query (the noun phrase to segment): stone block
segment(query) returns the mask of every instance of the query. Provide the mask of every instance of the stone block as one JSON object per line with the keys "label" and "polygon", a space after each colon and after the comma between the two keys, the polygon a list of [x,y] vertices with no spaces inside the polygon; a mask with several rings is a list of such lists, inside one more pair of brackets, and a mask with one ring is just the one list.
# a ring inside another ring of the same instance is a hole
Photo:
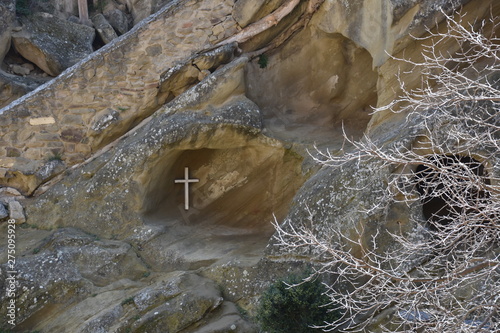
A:
{"label": "stone block", "polygon": [[55,121],[54,117],[40,117],[36,118],[30,118],[29,120],[29,124],[33,126],[43,125],[54,124],[55,122]]}
{"label": "stone block", "polygon": [[59,134],[55,133],[40,133],[36,135],[37,140],[45,142],[48,141],[59,141],[60,139],[60,138]]}
{"label": "stone block", "polygon": [[14,200],[9,202],[8,206],[9,212],[9,217],[10,219],[14,219],[16,222],[16,224],[21,224],[26,222],[26,218],[24,213],[24,209],[21,204],[17,201]]}
{"label": "stone block", "polygon": [[155,45],[148,46],[146,49],[146,54],[149,56],[156,56],[160,54],[161,54],[162,50],[162,46],[158,44],[153,44]]}
{"label": "stone block", "polygon": [[6,208],[3,203],[0,202],[0,220],[3,220],[7,218],[8,216],[9,218],[9,213],[7,209]]}
{"label": "stone block", "polygon": [[42,157],[41,152],[39,147],[30,147],[23,153],[23,157],[28,158],[26,159],[38,160],[42,159]]}
{"label": "stone block", "polygon": [[9,157],[20,157],[21,155],[21,151],[19,149],[12,147],[7,147],[5,148],[6,152],[6,156]]}
{"label": "stone block", "polygon": [[111,25],[102,14],[97,14],[92,18],[92,22],[93,22],[98,34],[101,38],[102,41],[106,44],[110,43],[110,42],[118,37],[118,36],[115,31]]}
{"label": "stone block", "polygon": [[67,128],[62,131],[60,137],[62,141],[69,142],[77,143],[81,142],[84,136],[83,130],[81,128],[69,127],[71,128]]}
{"label": "stone block", "polygon": [[92,108],[72,108],[68,109],[68,112],[73,115],[81,115],[83,120],[84,117],[92,116],[96,113],[96,109]]}
{"label": "stone block", "polygon": [[75,153],[77,154],[69,154],[66,156],[65,157],[65,162],[71,165],[77,164],[82,162],[86,160],[85,156],[80,153]]}
{"label": "stone block", "polygon": [[87,144],[77,144],[75,148],[75,151],[82,154],[87,155],[91,153],[91,147]]}
{"label": "stone block", "polygon": [[16,139],[16,140],[13,141],[13,145],[16,145],[23,144],[28,141],[37,134],[34,131],[33,133],[33,128],[29,127],[19,129],[16,133],[17,134]]}
{"label": "stone block", "polygon": [[48,148],[64,148],[64,143],[60,141],[56,141],[54,142],[48,142],[46,146]]}
{"label": "stone block", "polygon": [[64,151],[67,153],[74,153],[76,150],[76,144],[72,143],[63,143],[64,147]]}
{"label": "stone block", "polygon": [[34,140],[30,140],[30,141],[26,143],[25,147],[32,148],[40,148],[45,146],[46,144],[46,142],[38,139],[38,136],[36,136]]}
{"label": "stone block", "polygon": [[114,10],[107,11],[103,14],[107,20],[111,25],[120,35],[126,33],[129,29],[128,20],[126,16],[123,12],[118,9],[114,9]]}
{"label": "stone block", "polygon": [[76,126],[85,124],[81,115],[74,115],[68,114],[63,117],[61,122],[63,126],[66,125],[73,125],[71,126],[78,125]]}

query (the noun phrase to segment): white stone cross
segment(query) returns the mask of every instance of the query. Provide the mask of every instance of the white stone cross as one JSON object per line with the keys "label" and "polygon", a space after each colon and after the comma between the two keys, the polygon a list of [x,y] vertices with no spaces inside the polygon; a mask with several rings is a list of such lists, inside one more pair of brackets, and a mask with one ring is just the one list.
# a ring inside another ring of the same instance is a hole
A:
{"label": "white stone cross", "polygon": [[185,210],[188,210],[189,208],[189,183],[194,183],[199,182],[199,179],[189,179],[189,172],[188,167],[185,167],[184,179],[177,179],[176,178],[175,183],[184,183],[185,205]]}

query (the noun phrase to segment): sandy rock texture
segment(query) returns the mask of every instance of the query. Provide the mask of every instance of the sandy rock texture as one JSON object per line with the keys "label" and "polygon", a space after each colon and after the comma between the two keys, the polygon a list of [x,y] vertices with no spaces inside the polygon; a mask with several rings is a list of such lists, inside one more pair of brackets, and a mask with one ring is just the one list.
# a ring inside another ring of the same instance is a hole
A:
{"label": "sandy rock texture", "polygon": [[[369,216],[362,211],[374,203],[375,193],[382,188],[392,171],[375,163],[348,163],[341,169],[325,168],[312,161],[317,149],[328,149],[335,155],[344,144],[343,133],[357,139],[368,133],[381,143],[408,145],[418,134],[405,131],[404,117],[383,114],[371,115],[372,108],[390,102],[400,91],[396,75],[399,64],[392,56],[418,57],[423,45],[409,36],[425,34],[425,28],[443,19],[440,9],[455,10],[462,4],[469,18],[486,16],[493,1],[371,0],[325,0],[313,15],[302,21],[310,3],[304,0],[281,22],[243,43],[218,44],[280,7],[279,1],[214,0],[192,1],[122,1],[115,2],[113,8],[124,7],[140,24],[93,53],[45,85],[0,109],[0,185],[17,189],[16,198],[27,221],[15,227],[19,234],[18,291],[19,313],[17,329],[60,332],[259,332],[252,318],[260,294],[277,278],[303,270],[311,253],[287,253],[274,246],[272,220],[305,223],[312,217],[323,222],[317,226],[319,234],[333,228],[349,233],[359,226],[365,227],[366,242],[374,232],[390,233],[397,227],[413,228],[407,216],[421,213],[418,207],[395,207],[392,211]],[[193,181],[188,188],[189,206],[185,209],[185,186],[176,182],[184,177],[186,168]],[[419,83],[420,74],[406,70],[404,78],[411,88]],[[107,8],[103,16],[115,30],[119,30],[111,17],[112,8]],[[260,50],[274,40],[283,41],[278,47]],[[7,278],[7,266],[1,265],[0,282]],[[0,254],[6,253],[7,239],[1,238]],[[0,300],[6,300],[5,285],[0,285]],[[150,17],[153,6],[166,5]],[[7,231],[7,223],[0,222],[0,230]],[[279,37],[293,30],[286,40]],[[0,201],[6,210],[10,203]]]}

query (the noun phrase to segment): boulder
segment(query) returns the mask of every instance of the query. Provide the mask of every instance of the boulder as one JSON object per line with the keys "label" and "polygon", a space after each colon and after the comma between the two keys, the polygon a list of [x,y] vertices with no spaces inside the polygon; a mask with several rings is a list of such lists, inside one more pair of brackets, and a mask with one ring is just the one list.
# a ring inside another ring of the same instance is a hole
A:
{"label": "boulder", "polygon": [[9,217],[9,215],[8,211],[4,205],[0,201],[0,220],[2,220],[7,219],[5,218]]}
{"label": "boulder", "polygon": [[[111,240],[100,240],[96,237],[74,229],[60,229],[47,235],[47,231],[24,229],[16,229],[16,272],[16,280],[21,287],[16,290],[16,304],[19,309],[16,314],[16,323],[19,324],[29,318],[34,322],[42,323],[45,318],[44,312],[49,312],[53,316],[68,309],[72,303],[90,295],[92,291],[107,285],[112,281],[117,281],[125,277],[134,280],[142,277],[146,269],[134,252],[129,244]],[[7,285],[3,283],[0,287],[0,302],[5,305],[9,299],[6,292]],[[7,264],[1,264],[0,269],[0,277],[4,282],[9,275]],[[3,307],[0,311],[0,315],[5,317],[7,309]],[[32,239],[28,243],[22,246],[22,239]],[[46,330],[53,332],[61,332],[60,328]],[[0,326],[0,330],[7,327],[4,321]],[[70,320],[66,320],[65,325],[71,325]],[[101,310],[93,308],[94,313]],[[66,331],[76,332],[70,328]],[[5,246],[4,240],[0,246]],[[75,314],[69,315],[75,318]],[[42,309],[41,313],[36,313]],[[85,320],[80,318],[81,322]]]}
{"label": "boulder", "polygon": [[30,70],[29,69],[24,67],[20,65],[11,65],[10,67],[12,71],[14,74],[24,76],[29,74],[30,72]]}
{"label": "boulder", "polygon": [[13,200],[8,202],[9,217],[10,219],[14,219],[16,222],[16,224],[21,224],[27,221],[24,213],[24,209],[22,205],[17,201]]}
{"label": "boulder", "polygon": [[7,187],[1,187],[0,190],[0,203],[4,204],[8,206],[9,201],[14,201],[20,199],[25,199],[25,197],[17,190],[13,188]]}
{"label": "boulder", "polygon": [[27,77],[23,77],[16,75],[12,75],[7,73],[0,70],[0,109],[18,98],[35,89],[42,84],[46,82],[51,79],[50,77],[46,78],[38,77],[39,78]]}
{"label": "boulder", "polygon": [[[72,228],[49,231],[21,228],[16,230],[16,267],[15,284],[5,283],[0,284],[0,303],[7,304],[10,300],[6,289],[14,288],[16,305],[16,324],[35,330],[50,332],[173,332],[199,331],[199,325],[216,329],[209,332],[230,332],[235,325],[239,332],[256,332],[255,328],[243,319],[234,303],[224,299],[219,284],[205,277],[192,273],[175,272],[171,274],[163,274],[148,271],[135,250],[128,243],[114,240],[101,240],[97,237]],[[0,280],[9,282],[13,279],[6,262],[0,265]],[[7,237],[0,239],[0,248],[6,248],[7,241]],[[5,321],[0,324],[0,330],[12,327]],[[6,317],[8,307],[1,307],[0,315]]]}
{"label": "boulder", "polygon": [[129,25],[127,15],[120,10],[118,9],[114,9],[104,13],[105,18],[106,18],[109,23],[115,30],[119,35],[125,34],[129,29]]}
{"label": "boulder", "polygon": [[3,0],[0,4],[0,63],[2,62],[5,56],[10,49],[11,41],[11,27],[15,19],[15,0]]}
{"label": "boulder", "polygon": [[48,161],[34,174],[43,182],[45,182],[53,178],[62,172],[66,169],[66,165],[65,164],[59,157],[56,156],[51,158],[52,159]]}
{"label": "boulder", "polygon": [[54,76],[58,75],[67,68],[73,65],[93,52],[92,44],[95,36],[95,29],[86,26],[72,23],[68,21],[60,19],[47,13],[37,13],[31,16],[22,18],[23,29],[13,34],[13,43],[16,50],[25,58],[34,63],[49,75]]}
{"label": "boulder", "polygon": [[113,40],[114,39],[118,37],[115,31],[111,25],[106,19],[103,14],[96,14],[92,19],[92,21],[97,32],[100,37],[105,44],[107,44]]}
{"label": "boulder", "polygon": [[18,2],[18,7],[22,10],[18,10],[18,14],[22,16],[28,16],[34,13],[42,12],[51,14],[58,17],[62,19],[67,19],[71,15],[78,15],[78,5],[77,1],[73,0],[40,0],[42,1],[34,0],[22,0]]}
{"label": "boulder", "polygon": [[170,2],[172,0],[125,0],[126,5],[133,17],[133,21],[134,25],[135,25],[142,20],[150,15],[154,13]]}

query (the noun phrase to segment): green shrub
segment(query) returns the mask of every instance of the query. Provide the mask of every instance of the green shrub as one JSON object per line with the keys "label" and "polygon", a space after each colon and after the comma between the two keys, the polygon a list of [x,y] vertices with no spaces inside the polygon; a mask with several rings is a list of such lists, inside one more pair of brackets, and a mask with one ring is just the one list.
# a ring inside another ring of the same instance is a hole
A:
{"label": "green shrub", "polygon": [[260,68],[266,68],[268,64],[268,56],[264,54],[263,54],[259,56],[258,63]]}
{"label": "green shrub", "polygon": [[291,276],[286,279],[272,284],[266,292],[261,296],[260,303],[257,313],[257,317],[262,329],[270,333],[305,333],[315,331],[311,326],[315,326],[323,325],[327,322],[332,322],[340,317],[340,313],[333,311],[329,311],[325,305],[329,303],[330,299],[325,295],[326,289],[324,285],[318,280],[308,281],[294,287],[290,287],[286,284],[296,284],[302,281],[302,278],[297,276]]}

